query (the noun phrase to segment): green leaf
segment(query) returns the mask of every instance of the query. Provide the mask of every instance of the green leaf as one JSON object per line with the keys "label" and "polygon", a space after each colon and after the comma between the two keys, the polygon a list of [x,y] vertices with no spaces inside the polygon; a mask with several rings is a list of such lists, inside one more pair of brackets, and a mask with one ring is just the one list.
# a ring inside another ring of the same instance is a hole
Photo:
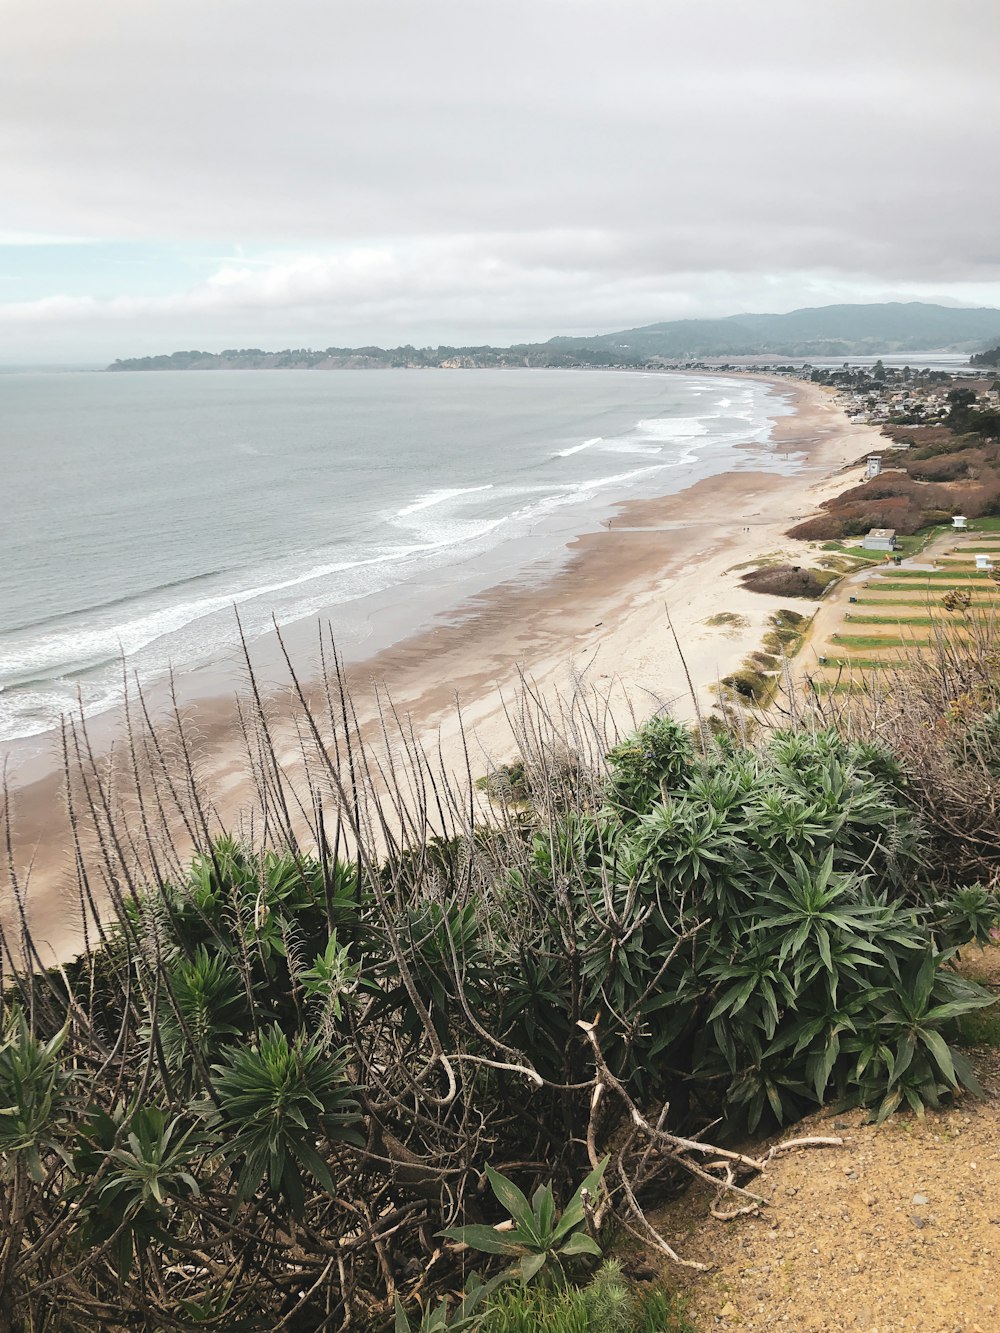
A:
{"label": "green leaf", "polygon": [[521,1247],[513,1243],[493,1227],[479,1224],[472,1224],[464,1226],[448,1228],[437,1233],[436,1235],[464,1243],[477,1250],[487,1253],[509,1255],[521,1253]]}
{"label": "green leaf", "polygon": [[534,1214],[527,1198],[513,1182],[487,1165],[485,1170],[494,1195],[521,1229],[534,1235]]}
{"label": "green leaf", "polygon": [[547,1256],[545,1251],[527,1254],[522,1257],[520,1263],[522,1281],[526,1286],[545,1264]]}
{"label": "green leaf", "polygon": [[394,1294],[395,1314],[394,1333],[412,1333],[411,1327],[410,1323],[398,1294]]}
{"label": "green leaf", "polygon": [[584,1221],[585,1215],[582,1198],[583,1190],[587,1191],[591,1199],[595,1199],[610,1157],[606,1156],[598,1165],[583,1181],[566,1208],[552,1235],[552,1243],[557,1244],[575,1228]]}
{"label": "green leaf", "polygon": [[535,1228],[540,1240],[544,1242],[552,1232],[555,1213],[555,1204],[551,1184],[538,1187],[533,1196],[532,1201],[535,1223]]}
{"label": "green leaf", "polygon": [[602,1256],[602,1250],[594,1239],[584,1231],[579,1231],[570,1236],[564,1245],[559,1248],[559,1254],[568,1257],[573,1257],[581,1255],[591,1255],[597,1257]]}
{"label": "green leaf", "polygon": [[958,1087],[958,1081],[949,1048],[940,1033],[929,1029],[921,1029],[920,1038],[933,1057],[936,1064],[952,1087]]}

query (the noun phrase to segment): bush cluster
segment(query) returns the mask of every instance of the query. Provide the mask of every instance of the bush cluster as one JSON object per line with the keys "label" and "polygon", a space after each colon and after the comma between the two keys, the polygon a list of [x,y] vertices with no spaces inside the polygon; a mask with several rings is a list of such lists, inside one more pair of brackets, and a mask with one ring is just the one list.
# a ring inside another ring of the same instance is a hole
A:
{"label": "bush cluster", "polygon": [[[181,877],[165,878],[125,897],[101,947],[60,972],[19,975],[4,995],[0,1074],[0,1148],[7,1175],[0,1194],[6,1236],[0,1297],[9,1328],[24,1309],[51,1328],[196,1327],[313,1329],[351,1310],[359,1325],[386,1308],[387,1284],[428,1261],[437,1227],[494,1220],[482,1191],[484,1162],[509,1163],[524,1185],[580,1179],[588,1137],[613,1138],[625,1108],[609,1096],[595,1120],[595,1056],[584,1028],[597,1032],[607,1068],[635,1105],[670,1104],[672,1125],[690,1131],[717,1117],[750,1130],[787,1122],[832,1096],[870,1105],[881,1118],[902,1104],[918,1108],[975,1081],[948,1034],[956,1017],[990,1001],[949,967],[957,948],[995,923],[998,903],[984,889],[930,895],[919,887],[928,846],[899,767],[885,750],[806,730],[778,733],[760,751],[725,738],[703,751],[686,728],[661,716],[610,750],[602,772],[560,758],[506,823],[345,859],[215,839]],[[605,1184],[619,1197],[628,1160],[619,1157]]]}
{"label": "bush cluster", "polygon": [[830,582],[837,577],[835,572],[790,565],[778,565],[752,571],[742,576],[742,585],[752,591],[780,597],[801,597],[815,600],[822,596]]}

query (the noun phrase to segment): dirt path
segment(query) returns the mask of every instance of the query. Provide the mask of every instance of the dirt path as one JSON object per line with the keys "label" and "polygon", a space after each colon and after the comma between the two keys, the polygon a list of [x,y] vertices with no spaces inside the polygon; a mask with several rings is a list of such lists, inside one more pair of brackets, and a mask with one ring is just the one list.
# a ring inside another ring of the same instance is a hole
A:
{"label": "dirt path", "polygon": [[[772,1200],[772,1207],[725,1225],[708,1217],[712,1193],[696,1187],[656,1218],[683,1256],[712,1264],[712,1272],[681,1278],[690,1300],[689,1315],[696,1329],[788,1330],[792,1333],[859,1329],[869,1333],[1000,1333],[1000,1049],[979,1045],[967,1051],[988,1095],[984,1102],[965,1097],[953,1107],[918,1118],[910,1114],[896,1115],[880,1127],[866,1124],[863,1112],[820,1113],[794,1127],[794,1133],[841,1134],[843,1148],[809,1151],[776,1160],[759,1190]],[[1000,991],[1000,947],[971,955],[966,971]],[[665,1280],[676,1282],[676,1269],[665,1271]]]}

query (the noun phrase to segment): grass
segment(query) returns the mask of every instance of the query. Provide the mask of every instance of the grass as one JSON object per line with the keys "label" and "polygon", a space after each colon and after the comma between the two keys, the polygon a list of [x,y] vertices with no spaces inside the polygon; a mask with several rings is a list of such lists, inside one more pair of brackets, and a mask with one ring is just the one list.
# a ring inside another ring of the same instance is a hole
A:
{"label": "grass", "polygon": [[987,580],[990,572],[985,570],[980,571],[973,568],[959,575],[952,570],[906,570],[893,567],[892,572],[892,578],[912,581],[925,580],[953,580],[960,579]]}
{"label": "grass", "polygon": [[780,552],[771,552],[747,561],[736,564],[728,568],[726,573],[739,572],[776,566],[786,562],[788,558],[787,554]]}
{"label": "grass", "polygon": [[[928,593],[939,595],[953,588],[961,588],[969,586],[964,579],[956,579],[951,575],[944,573],[935,577],[950,581],[926,585]],[[919,586],[912,578],[910,582],[896,582],[896,578],[905,576],[895,572],[892,581],[879,582],[874,590],[881,592],[891,592],[895,591],[914,592]],[[973,588],[969,591],[991,591],[986,588],[982,589]],[[921,573],[915,577],[928,578],[927,573]],[[869,584],[869,591],[873,590]]]}
{"label": "grass", "polygon": [[769,628],[763,637],[761,647],[764,652],[779,657],[792,658],[803,643],[810,618],[788,608],[781,608],[770,616],[768,622]]}
{"label": "grass", "polygon": [[852,624],[916,625],[927,626],[938,624],[951,624],[946,618],[947,613],[943,616],[885,616],[849,613],[844,618]]}
{"label": "grass", "polygon": [[[855,605],[921,607],[927,607],[930,603],[930,598],[884,598],[869,596],[859,596]],[[979,599],[973,602],[973,607],[977,609],[989,609],[994,606],[1000,605],[1000,601]],[[988,590],[972,589],[973,593],[984,592]]]}
{"label": "grass", "polygon": [[[897,553],[910,558],[922,551],[932,539],[936,538],[949,529],[942,525],[935,525],[908,536],[897,537]],[[855,559],[870,563],[880,563],[884,557],[884,553],[865,550],[862,545],[847,545],[843,543],[830,542],[823,545],[823,550],[839,550]]]}
{"label": "grass", "polygon": [[829,555],[818,558],[815,564],[821,569],[828,570],[840,575],[851,573],[877,562],[848,555],[844,553]]}
{"label": "grass", "polygon": [[830,638],[839,645],[852,649],[911,648],[922,648],[932,646],[932,641],[928,639],[913,639],[895,636],[871,636],[837,633]]}
{"label": "grass", "polygon": [[738,613],[726,611],[711,616],[703,622],[706,626],[715,627],[747,628],[750,622],[748,618]]}
{"label": "grass", "polygon": [[696,1333],[694,1326],[687,1320],[682,1300],[658,1287],[632,1291],[629,1312],[623,1317],[603,1317],[586,1291],[571,1287],[558,1291],[539,1286],[523,1287],[512,1284],[491,1300],[481,1327],[483,1333],[601,1333],[602,1329],[621,1329],[623,1333]]}
{"label": "grass", "polygon": [[852,678],[849,682],[833,682],[810,680],[810,689],[817,694],[824,695],[844,695],[861,692],[867,694],[871,692],[871,687],[864,678]]}
{"label": "grass", "polygon": [[987,1046],[1000,1050],[1000,1003],[991,1007],[978,1010],[962,1016],[957,1022],[957,1042],[963,1046]]}
{"label": "grass", "polygon": [[909,663],[896,659],[849,658],[833,657],[827,656],[822,666],[829,668],[846,668],[854,670],[887,670],[908,669]]}

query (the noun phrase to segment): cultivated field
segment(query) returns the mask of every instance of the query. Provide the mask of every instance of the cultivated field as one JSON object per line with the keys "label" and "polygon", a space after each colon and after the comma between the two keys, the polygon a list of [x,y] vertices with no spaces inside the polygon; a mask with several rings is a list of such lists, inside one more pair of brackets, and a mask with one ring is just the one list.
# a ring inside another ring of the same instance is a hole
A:
{"label": "cultivated field", "polygon": [[957,644],[970,638],[976,621],[1000,611],[1000,585],[988,571],[976,569],[976,555],[986,554],[996,566],[996,575],[1000,579],[1000,518],[972,520],[966,534],[943,528],[912,554],[905,553],[901,565],[852,547],[850,553],[872,557],[873,564],[845,577],[825,598],[797,660],[798,674],[806,678],[806,689],[838,693],[864,688],[874,672],[893,674],[906,671],[914,656],[946,641]]}

